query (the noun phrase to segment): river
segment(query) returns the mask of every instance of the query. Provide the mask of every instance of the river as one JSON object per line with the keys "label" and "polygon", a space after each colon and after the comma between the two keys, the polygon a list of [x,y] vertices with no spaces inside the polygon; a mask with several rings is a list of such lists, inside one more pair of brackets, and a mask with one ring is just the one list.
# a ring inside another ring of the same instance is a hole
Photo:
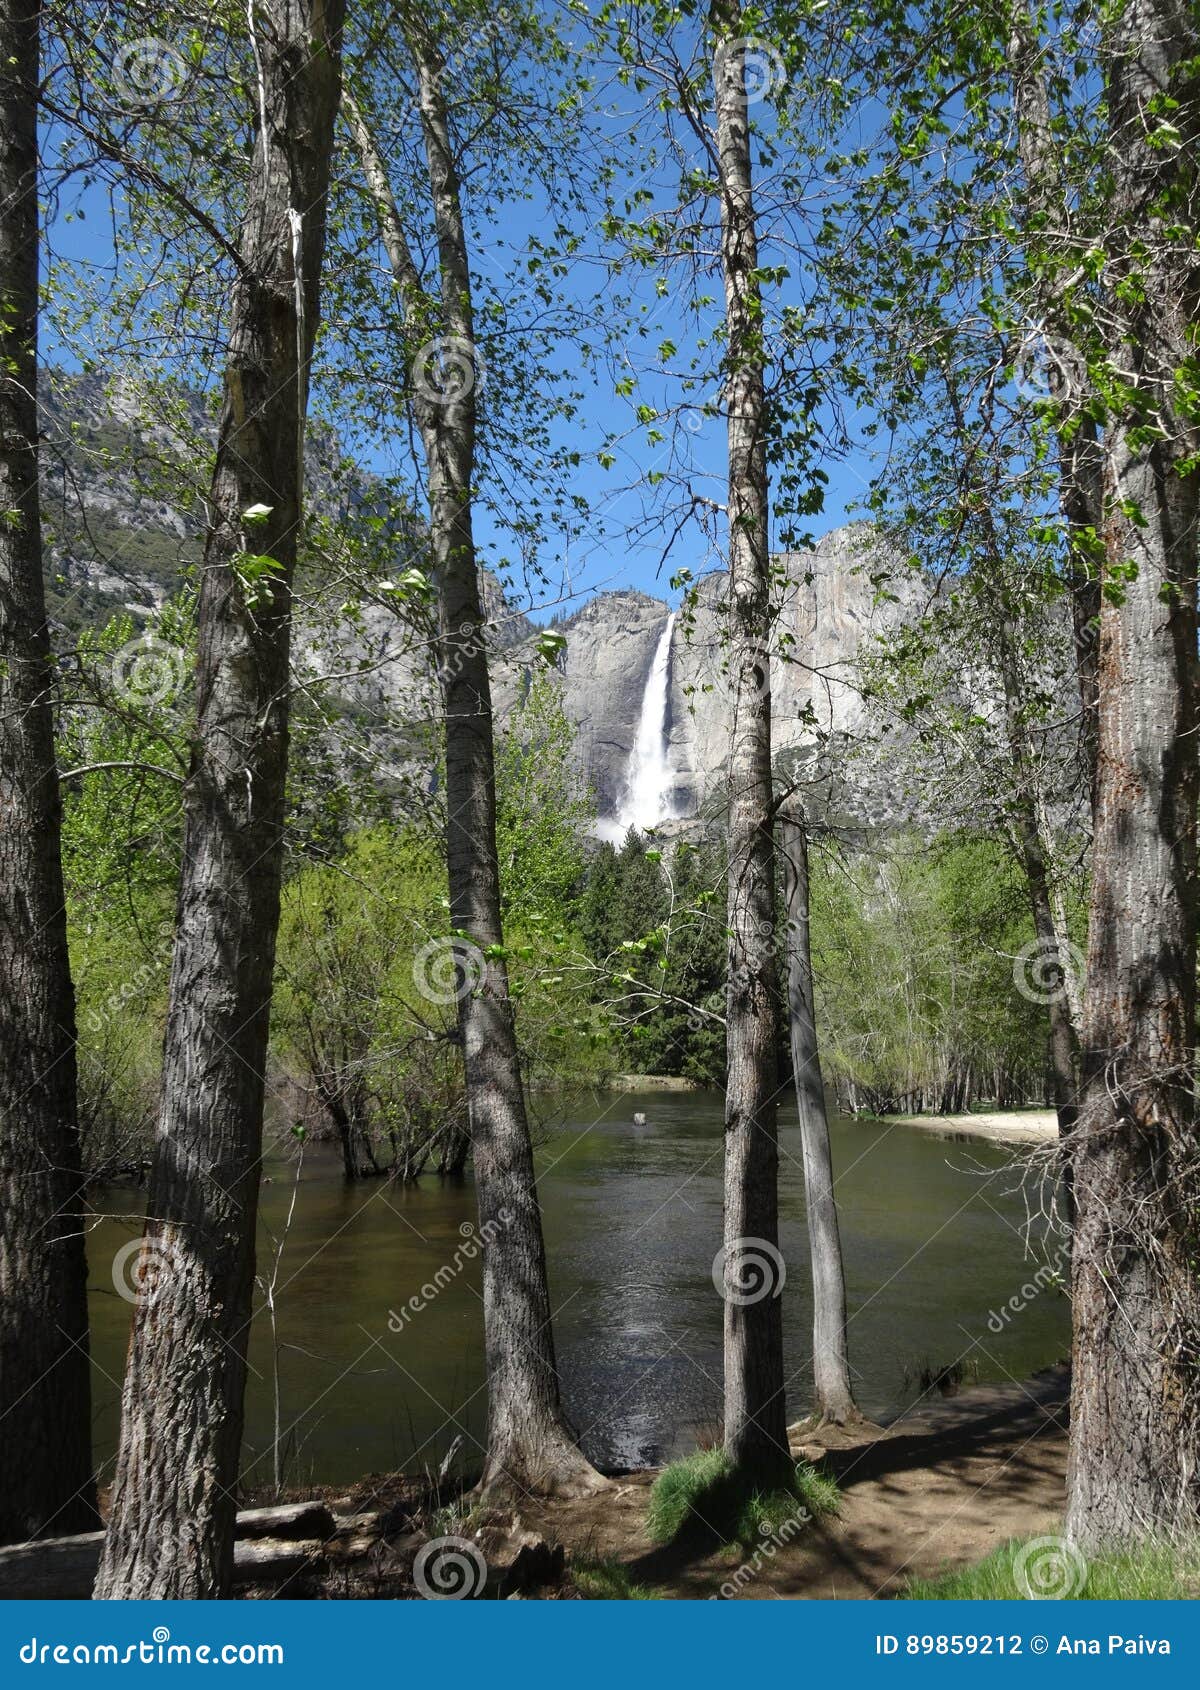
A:
{"label": "river", "polygon": [[[567,1406],[589,1455],[604,1466],[658,1465],[714,1429],[720,1416],[722,1304],[712,1281],[712,1260],[721,1240],[721,1098],[714,1093],[616,1095],[574,1111],[538,1150],[539,1172],[559,1357]],[[436,1469],[454,1438],[461,1434],[460,1461],[477,1461],[485,1424],[479,1265],[463,1247],[475,1220],[474,1188],[427,1179],[410,1189],[377,1182],[346,1186],[331,1147],[309,1145],[277,1276],[278,1358],[286,1484],[345,1483],[375,1471]],[[1026,1252],[1027,1195],[1002,1146],[940,1139],[880,1122],[835,1120],[833,1146],[848,1285],[850,1351],[861,1407],[874,1418],[890,1419],[918,1395],[920,1370],[966,1357],[970,1379],[1020,1379],[1068,1353],[1069,1311],[1061,1291],[1029,1284],[1037,1263]],[[130,1306],[114,1289],[113,1257],[135,1234],[139,1194],[110,1191],[89,1238],[97,1455],[108,1467],[115,1443]],[[781,1245],[787,1268],[783,1308],[790,1419],[807,1412],[811,1310],[800,1142],[794,1112],[781,1115]],[[270,1482],[274,1362],[270,1326],[260,1308],[251,1337],[245,1464],[250,1485]],[[266,1273],[293,1194],[293,1169],[282,1155],[269,1158],[262,1195],[258,1271]]]}

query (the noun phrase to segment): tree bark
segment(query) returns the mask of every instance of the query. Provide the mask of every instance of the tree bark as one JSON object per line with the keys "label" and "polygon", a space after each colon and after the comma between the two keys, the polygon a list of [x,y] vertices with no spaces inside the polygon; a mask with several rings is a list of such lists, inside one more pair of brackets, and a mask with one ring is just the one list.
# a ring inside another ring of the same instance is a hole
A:
{"label": "tree bark", "polygon": [[[463,1053],[470,1137],[483,1247],[483,1312],[488,1391],[488,1446],[479,1490],[489,1496],[524,1492],[567,1494],[599,1488],[604,1482],[581,1454],[565,1422],[557,1367],[542,1223],[503,944],[496,832],[493,709],[473,527],[472,492],[475,464],[479,364],[475,344],[468,247],[456,162],[442,87],[442,62],[436,43],[419,20],[409,19],[408,38],[416,72],[440,275],[435,299],[420,278],[389,183],[387,167],[361,109],[350,101],[349,114],[390,263],[404,293],[407,325],[417,347],[413,402],[426,460],[431,556],[438,597],[439,661],[445,718],[447,851],[450,915],[458,978],[458,1030]],[[430,320],[440,321],[444,390],[431,392]]]}
{"label": "tree bark", "polygon": [[[1025,876],[1038,949],[1035,965],[1040,988],[1046,999],[1050,1026],[1049,1054],[1062,1157],[1064,1185],[1069,1208],[1071,1179],[1065,1141],[1076,1119],[1078,1099],[1078,1027],[1071,1010],[1072,980],[1065,922],[1056,915],[1042,789],[1023,705],[1025,688],[1019,660],[1019,638],[1004,591],[1005,561],[1003,546],[991,508],[997,490],[974,476],[975,453],[967,450],[964,470],[984,542],[983,603],[994,643],[1003,697],[1004,723],[1011,777],[1011,794],[1000,804],[1000,820]],[[959,440],[966,445],[972,440],[952,371],[946,371],[946,385]]]}
{"label": "tree bark", "polygon": [[1063,1171],[1069,1196],[1070,1176],[1066,1143],[1078,1113],[1078,1035],[1071,1016],[1067,970],[1070,960],[1064,957],[1052,899],[1050,870],[1041,827],[1039,786],[1022,709],[1022,684],[1016,656],[1016,634],[997,606],[997,635],[1013,791],[1012,803],[1008,806],[1010,831],[1025,875],[1038,950],[1037,972],[1041,994],[1046,998],[1050,1029],[1049,1052],[1060,1141],[1063,1145]]}
{"label": "tree bark", "polygon": [[1101,601],[1100,571],[1096,561],[1103,511],[1103,458],[1095,422],[1090,416],[1079,416],[1074,432],[1061,428],[1058,435],[1060,502],[1067,526],[1067,566],[1081,723],[1080,742],[1093,822],[1097,803],[1099,708],[1098,654]]}
{"label": "tree bark", "polygon": [[61,809],[54,744],[53,668],[44,597],[38,468],[37,376],[39,253],[37,119],[41,14],[35,0],[4,0],[0,16],[0,513],[0,834],[0,1315],[0,1543],[87,1529],[96,1523],[92,1461],[86,1272],[76,1100],[75,1013],[69,963],[61,858]]}
{"label": "tree bark", "polygon": [[[1067,1519],[1070,1536],[1084,1548],[1195,1531],[1200,1480],[1200,1281],[1197,1277],[1197,1138],[1194,1081],[1196,990],[1196,580],[1200,477],[1193,466],[1200,439],[1194,416],[1181,411],[1175,373],[1195,351],[1188,338],[1200,312],[1199,211],[1195,161],[1200,144],[1200,90],[1195,68],[1200,47],[1194,9],[1178,0],[1133,0],[1117,14],[1103,48],[1113,176],[1105,274],[1110,360],[1126,385],[1106,420],[1105,590],[1100,619],[1098,788],[1084,1029],[1083,1098],[1073,1151],[1077,1221],[1073,1260],[1074,1349]],[[1170,112],[1181,143],[1153,146],[1157,104],[1165,90],[1180,104]]]}
{"label": "tree bark", "polygon": [[784,807],[779,818],[779,847],[783,860],[784,893],[788,943],[788,1001],[791,1058],[801,1134],[813,1289],[813,1413],[817,1421],[842,1425],[862,1419],[853,1395],[848,1356],[845,1281],[834,1185],[830,1138],[815,1021],[815,1002],[810,943],[808,846],[806,817],[797,802]]}
{"label": "tree bark", "polygon": [[[1058,395],[1057,437],[1060,504],[1066,524],[1067,568],[1081,715],[1081,749],[1093,816],[1097,799],[1098,722],[1098,638],[1100,607],[1100,583],[1097,559],[1103,507],[1103,457],[1095,419],[1082,409],[1086,393],[1071,390],[1068,380],[1067,390]],[[1008,19],[1008,56],[1020,154],[1025,175],[1028,210],[1027,235],[1035,251],[1039,243],[1059,245],[1066,240],[1071,221],[1058,148],[1051,120],[1050,99],[1039,42],[1026,0],[1017,0]],[[1070,346],[1073,333],[1056,287],[1056,253],[1035,262],[1035,292],[1047,331],[1061,352]]]}
{"label": "tree bark", "polygon": [[[231,308],[228,359],[198,613],[197,725],[185,799],[185,833],[158,1127],[132,1339],[123,1395],[121,1435],[112,1506],[95,1594],[108,1598],[220,1598],[230,1589],[260,1166],[264,1080],[282,861],[288,726],[291,583],[302,513],[302,466],[308,366],[318,319],[328,180],[339,85],[342,0],[258,0],[252,13],[259,78],[255,150]],[[270,507],[262,524],[245,525],[242,514],[255,504]],[[267,573],[247,573],[251,555],[275,560]]]}
{"label": "tree bark", "polygon": [[714,78],[721,227],[721,260],[726,304],[730,671],[734,691],[729,783],[728,959],[724,1211],[724,1284],[725,1451],[736,1469],[751,1478],[776,1472],[788,1460],[781,1318],[782,1266],[778,1253],[777,1028],[779,985],[775,946],[775,895],[771,752],[769,525],[762,323],[744,53],[721,48],[744,34],[740,5],[717,0],[708,17],[716,42]]}
{"label": "tree bark", "polygon": [[1067,996],[1066,971],[1052,907],[1046,858],[1036,826],[1030,831],[1023,816],[1018,824],[1019,844],[1039,952],[1046,965],[1042,974],[1049,997],[1047,1007],[1050,1026],[1049,1050],[1055,1108],[1060,1140],[1065,1147],[1078,1113],[1078,1045]]}

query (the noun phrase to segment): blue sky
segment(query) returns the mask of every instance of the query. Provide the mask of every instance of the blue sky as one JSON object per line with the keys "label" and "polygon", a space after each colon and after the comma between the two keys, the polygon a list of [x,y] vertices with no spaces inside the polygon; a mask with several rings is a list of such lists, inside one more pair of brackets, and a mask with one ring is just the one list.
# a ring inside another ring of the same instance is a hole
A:
{"label": "blue sky", "polygon": [[[694,356],[714,368],[714,355],[703,351],[703,337],[721,317],[716,297],[693,317],[690,328],[677,270],[665,295],[655,292],[655,274],[624,273],[621,284],[631,290],[633,319],[641,328],[614,346],[614,363],[579,374],[585,397],[574,420],[553,425],[554,446],[580,454],[566,485],[589,506],[588,536],[567,546],[548,535],[541,559],[549,581],[522,594],[520,566],[510,576],[523,607],[542,620],[577,606],[597,590],[630,586],[677,604],[669,577],[682,566],[696,575],[721,564],[720,521],[708,514],[708,535],[697,521],[678,522],[680,487],[720,504],[726,467],[724,418],[700,410],[704,396],[716,393],[715,381],[686,397],[686,409],[664,427],[668,440],[654,445],[633,416],[639,402],[659,406],[681,401],[678,370]],[[548,238],[562,208],[533,198],[509,200],[497,220],[475,219],[475,270],[502,291],[522,275],[532,240]],[[121,264],[120,201],[114,217],[106,191],[96,186],[72,190],[48,230],[55,256],[103,273]],[[828,477],[824,509],[807,523],[814,538],[845,521],[865,494],[872,463],[862,447],[822,463]],[[314,407],[333,422],[358,460],[385,475],[398,468],[389,438],[357,428],[340,411],[337,385],[330,381],[314,391]],[[645,166],[627,132],[637,128],[638,114],[633,106],[601,116],[610,138],[624,140],[631,182]],[[581,305],[592,296],[602,272],[592,240],[591,266],[584,262],[561,283],[569,303]],[[477,514],[477,534],[487,559],[511,554],[508,536],[484,505]],[[803,265],[791,264],[792,273],[776,291],[775,305],[804,303]],[[504,495],[517,510],[536,495],[534,484],[522,485],[519,470]],[[49,361],[74,362],[48,329],[43,335],[43,354]],[[662,335],[676,343],[679,355],[665,368],[653,351]],[[664,205],[670,204],[672,183],[645,175]],[[571,366],[574,348],[565,336],[554,349],[561,365]],[[669,469],[668,490],[648,489],[648,474]],[[761,262],[779,262],[783,248],[772,254],[768,218]],[[616,394],[613,381],[624,373],[635,381],[633,395]],[[719,282],[710,274],[702,290],[719,296]],[[608,468],[599,461],[605,449],[616,459]]]}

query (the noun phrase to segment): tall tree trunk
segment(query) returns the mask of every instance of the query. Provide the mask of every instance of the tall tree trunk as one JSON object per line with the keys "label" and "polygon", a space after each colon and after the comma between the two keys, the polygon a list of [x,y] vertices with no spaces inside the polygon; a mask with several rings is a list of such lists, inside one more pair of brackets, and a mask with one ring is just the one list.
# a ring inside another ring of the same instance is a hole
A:
{"label": "tall tree trunk", "polygon": [[470,1151],[470,1133],[452,1122],[439,1133],[436,1168],[439,1176],[459,1178],[464,1174]]}
{"label": "tall tree trunk", "polygon": [[76,1103],[75,1025],[61,863],[60,802],[53,736],[52,661],[44,598],[38,469],[37,365],[39,258],[37,122],[40,14],[36,0],[4,0],[0,14],[0,512],[0,846],[0,1326],[0,1543],[86,1531],[97,1524],[92,1466],[86,1275]]}
{"label": "tall tree trunk", "polygon": [[1008,57],[1020,155],[1025,176],[1028,213],[1027,229],[1037,302],[1056,357],[1060,359],[1064,390],[1057,395],[1057,435],[1060,504],[1066,524],[1067,568],[1081,715],[1080,745],[1093,816],[1097,797],[1098,715],[1098,640],[1100,585],[1097,556],[1103,509],[1103,455],[1094,418],[1083,411],[1086,394],[1071,387],[1082,361],[1069,352],[1073,329],[1065,315],[1056,277],[1063,255],[1037,249],[1062,240],[1071,223],[1041,48],[1026,0],[1016,0],[1007,19]]}
{"label": "tall tree trunk", "polygon": [[[1111,362],[1128,389],[1113,399],[1106,423],[1106,586],[1100,625],[1099,772],[1084,1030],[1083,1097],[1073,1153],[1077,1223],[1073,1259],[1074,1350],[1067,1529],[1084,1548],[1196,1530],[1200,1482],[1200,1278],[1196,1275],[1198,1196],[1195,1092],[1197,711],[1196,688],[1196,585],[1200,475],[1194,466],[1200,435],[1194,416],[1181,411],[1175,373],[1195,351],[1189,335],[1200,314],[1199,206],[1195,160],[1200,149],[1200,44],[1194,8],[1180,0],[1132,0],[1116,14],[1104,47],[1112,177],[1105,274]],[[1180,142],[1155,145],[1164,92],[1179,102],[1170,114]]]}
{"label": "tall tree trunk", "polygon": [[1062,427],[1058,434],[1060,502],[1067,526],[1067,566],[1081,721],[1080,744],[1093,824],[1097,801],[1099,710],[1099,625],[1101,605],[1100,571],[1096,556],[1101,531],[1103,504],[1103,456],[1094,419],[1079,415],[1074,432]]}
{"label": "tall tree trunk", "polygon": [[854,1399],[848,1359],[845,1283],[834,1184],[830,1138],[815,1021],[815,1002],[810,941],[808,844],[806,819],[800,805],[792,801],[779,816],[779,848],[782,856],[788,952],[788,1001],[791,1058],[801,1134],[813,1289],[813,1414],[820,1421],[843,1425],[862,1418]]}
{"label": "tall tree trunk", "polygon": [[[108,1598],[220,1598],[230,1591],[260,1168],[264,1080],[282,861],[288,726],[291,582],[300,528],[308,364],[317,323],[333,128],[339,92],[342,0],[255,0],[260,113],[231,309],[228,357],[198,614],[197,726],[186,794],[186,822],[159,1119],[141,1264],[143,1295],[137,1302],[123,1396],[121,1436],[112,1506],[95,1594]],[[273,558],[274,568],[251,578],[241,560],[251,554]],[[265,521],[247,528],[242,514],[255,504],[270,507]]]}
{"label": "tall tree trunk", "polygon": [[1061,949],[1051,891],[1051,878],[1040,819],[1040,791],[1023,710],[1023,688],[1016,656],[1017,634],[997,606],[997,635],[1013,791],[1008,817],[1012,838],[1025,875],[1038,950],[1034,965],[1039,996],[1046,1000],[1050,1030],[1049,1050],[1060,1139],[1064,1145],[1063,1168],[1069,1194],[1070,1178],[1065,1143],[1076,1119],[1078,1104],[1078,1040],[1070,1009],[1067,970],[1070,962]]}
{"label": "tall tree trunk", "polygon": [[[1075,1042],[1077,1066],[1080,1031],[1082,1027],[1082,980],[1070,934],[1070,929],[1061,881],[1055,876],[1050,882],[1049,897],[1053,930],[1064,973],[1065,999]],[[1043,795],[1039,791],[1037,803],[1037,830],[1044,860],[1051,861],[1053,856],[1053,831]]]}
{"label": "tall tree trunk", "polygon": [[330,1086],[323,1086],[319,1078],[316,1087],[320,1099],[336,1130],[342,1156],[344,1178],[348,1181],[357,1181],[364,1175],[364,1164],[360,1162],[356,1149],[356,1143],[359,1137],[358,1125],[344,1100],[336,1078]]}
{"label": "tall tree trunk", "polygon": [[1066,1142],[1076,1119],[1078,1111],[1078,1044],[1067,995],[1066,971],[1053,912],[1046,860],[1037,828],[1029,829],[1026,814],[1017,819],[1019,849],[1027,883],[1040,963],[1040,995],[1046,996],[1050,1027],[1049,1054],[1060,1140]]}
{"label": "tall tree trunk", "polygon": [[787,1458],[781,1310],[782,1264],[778,1251],[777,1028],[779,985],[775,946],[775,898],[771,752],[769,522],[765,427],[763,338],[744,53],[729,45],[744,34],[739,4],[717,0],[708,18],[716,41],[714,75],[721,225],[721,257],[726,303],[730,671],[734,691],[729,780],[728,977],[723,1270],[725,1289],[724,1339],[725,1449],[735,1467],[748,1476],[773,1473]]}
{"label": "tall tree trunk", "polygon": [[[408,39],[415,64],[440,271],[436,302],[431,302],[410,250],[379,149],[359,106],[347,105],[392,270],[404,293],[409,330],[426,342],[414,360],[414,407],[426,457],[431,551],[438,596],[439,658],[445,717],[447,852],[451,926],[467,938],[455,944],[459,1027],[483,1251],[483,1311],[488,1390],[488,1445],[480,1488],[484,1494],[568,1493],[594,1489],[605,1483],[581,1454],[566,1425],[561,1402],[542,1223],[503,944],[496,834],[493,717],[487,649],[473,530],[472,491],[475,464],[477,363],[467,241],[458,176],[442,86],[441,53],[424,26],[412,19]],[[429,344],[429,322],[439,318],[444,334]]]}
{"label": "tall tree trunk", "polygon": [[[1011,776],[1011,795],[1000,818],[1025,875],[1038,951],[1030,966],[1040,995],[1047,1003],[1050,1032],[1049,1050],[1062,1156],[1063,1179],[1069,1208],[1071,1179],[1065,1141],[1076,1119],[1078,1096],[1078,1028],[1072,1016],[1070,962],[1065,923],[1056,918],[1041,785],[1025,712],[1025,687],[1019,660],[1019,638],[1006,600],[1003,544],[992,513],[993,488],[974,475],[974,452],[967,451],[965,470],[986,548],[985,605],[992,621],[1004,704],[1004,722]],[[966,443],[971,437],[953,371],[947,370],[944,377],[959,440]]]}

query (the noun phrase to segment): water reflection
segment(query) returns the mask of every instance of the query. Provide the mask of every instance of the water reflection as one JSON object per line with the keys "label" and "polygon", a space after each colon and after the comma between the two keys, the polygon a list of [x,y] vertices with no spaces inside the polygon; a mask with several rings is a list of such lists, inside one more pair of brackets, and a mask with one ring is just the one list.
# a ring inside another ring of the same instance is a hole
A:
{"label": "water reflection", "polygon": [[[722,1307],[710,1274],[721,1236],[722,1100],[714,1095],[660,1093],[607,1099],[577,1115],[538,1152],[560,1367],[570,1414],[592,1459],[613,1467],[658,1463],[718,1424]],[[469,1466],[485,1430],[479,1263],[462,1259],[463,1237],[476,1217],[472,1183],[345,1186],[338,1159],[327,1147],[309,1146],[279,1278],[279,1365],[288,1482],[343,1483],[371,1472],[438,1466],[456,1436]],[[880,1123],[838,1121],[833,1142],[847,1267],[851,1355],[861,1407],[877,1419],[898,1413],[923,1366],[940,1367],[964,1354],[981,1380],[1019,1379],[1067,1352],[1069,1323],[1065,1298],[1049,1287],[997,1333],[987,1322],[1031,1278],[1025,1243],[1028,1205],[1005,1149],[981,1143],[951,1143]],[[99,1455],[113,1453],[130,1309],[112,1288],[112,1256],[134,1233],[140,1198],[111,1192],[89,1242]],[[786,1112],[781,1123],[781,1243],[790,1275],[783,1296],[790,1416],[807,1408],[811,1311],[798,1128]],[[269,1481],[273,1352],[266,1320],[254,1321],[247,1414],[247,1465],[252,1483]],[[292,1169],[272,1159],[262,1197],[259,1271],[265,1270],[291,1197]],[[415,1296],[426,1306],[389,1327],[389,1315]]]}

